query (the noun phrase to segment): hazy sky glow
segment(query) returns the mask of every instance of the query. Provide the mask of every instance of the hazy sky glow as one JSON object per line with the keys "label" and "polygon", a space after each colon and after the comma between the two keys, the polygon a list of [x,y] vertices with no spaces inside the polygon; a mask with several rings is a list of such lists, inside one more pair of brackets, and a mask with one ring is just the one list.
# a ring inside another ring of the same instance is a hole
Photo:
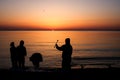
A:
{"label": "hazy sky glow", "polygon": [[21,28],[30,29],[28,28],[45,29],[93,29],[91,28],[100,29],[120,29],[120,0],[0,0],[0,27],[7,28],[5,29],[12,28],[12,30],[14,25],[14,29]]}

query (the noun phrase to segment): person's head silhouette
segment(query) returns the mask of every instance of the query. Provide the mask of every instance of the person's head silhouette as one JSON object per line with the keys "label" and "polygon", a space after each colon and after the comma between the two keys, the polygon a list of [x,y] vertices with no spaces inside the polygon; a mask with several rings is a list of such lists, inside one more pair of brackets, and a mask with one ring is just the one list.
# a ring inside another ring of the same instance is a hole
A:
{"label": "person's head silhouette", "polygon": [[65,42],[68,46],[70,43],[70,38],[66,38],[65,41]]}
{"label": "person's head silhouette", "polygon": [[21,47],[22,46],[24,45],[24,41],[22,39],[20,42]]}
{"label": "person's head silhouette", "polygon": [[14,46],[14,42],[11,42],[10,45],[11,47]]}

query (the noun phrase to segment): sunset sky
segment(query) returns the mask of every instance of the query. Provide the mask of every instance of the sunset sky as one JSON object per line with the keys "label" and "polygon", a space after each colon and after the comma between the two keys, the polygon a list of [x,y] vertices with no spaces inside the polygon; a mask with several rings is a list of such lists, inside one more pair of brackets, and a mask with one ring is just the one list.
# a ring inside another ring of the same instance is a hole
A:
{"label": "sunset sky", "polygon": [[0,30],[5,29],[48,29],[52,30],[59,29],[120,29],[120,0],[0,0]]}

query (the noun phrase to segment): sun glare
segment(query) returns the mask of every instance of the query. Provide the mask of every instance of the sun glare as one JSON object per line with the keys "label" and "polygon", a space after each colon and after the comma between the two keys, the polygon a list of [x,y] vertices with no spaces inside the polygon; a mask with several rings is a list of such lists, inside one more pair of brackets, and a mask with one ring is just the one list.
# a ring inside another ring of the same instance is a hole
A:
{"label": "sun glare", "polygon": [[62,27],[63,25],[62,26],[63,23],[60,19],[48,18],[44,20],[43,25],[44,26],[49,29],[58,29]]}

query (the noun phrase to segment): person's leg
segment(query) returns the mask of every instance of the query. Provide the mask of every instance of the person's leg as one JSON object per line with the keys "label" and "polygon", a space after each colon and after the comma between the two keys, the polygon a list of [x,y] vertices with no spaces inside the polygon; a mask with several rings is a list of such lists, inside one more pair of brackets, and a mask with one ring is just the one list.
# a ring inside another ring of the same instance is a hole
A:
{"label": "person's leg", "polygon": [[62,64],[62,70],[65,71],[70,71],[71,70],[71,66],[70,61],[66,61],[68,60],[64,61],[63,59]]}
{"label": "person's leg", "polygon": [[25,66],[25,58],[22,58],[21,62],[21,66],[24,70]]}
{"label": "person's leg", "polygon": [[35,61],[32,61],[32,63],[35,69],[36,63],[35,65]]}
{"label": "person's leg", "polygon": [[22,67],[21,64],[22,63],[20,59],[18,62],[18,67],[21,68]]}
{"label": "person's leg", "polygon": [[34,68],[37,69],[39,68],[39,62],[33,61],[32,61]]}
{"label": "person's leg", "polygon": [[14,67],[14,61],[11,57],[11,63],[13,69]]}
{"label": "person's leg", "polygon": [[36,62],[36,68],[39,68],[39,62]]}

